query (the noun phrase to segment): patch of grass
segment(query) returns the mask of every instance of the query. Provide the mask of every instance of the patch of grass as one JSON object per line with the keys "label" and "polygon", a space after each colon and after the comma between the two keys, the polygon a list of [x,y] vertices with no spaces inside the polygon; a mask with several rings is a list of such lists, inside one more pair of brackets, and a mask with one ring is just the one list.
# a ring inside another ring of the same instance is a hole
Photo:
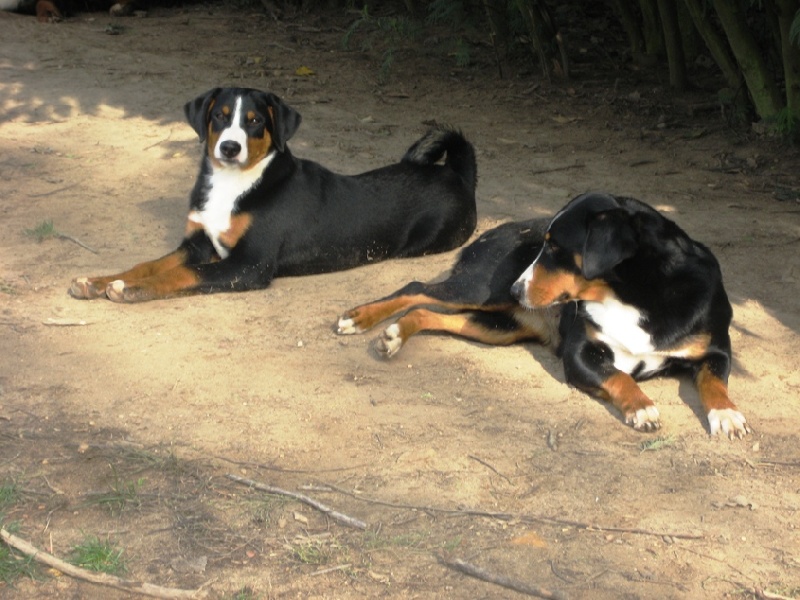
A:
{"label": "patch of grass", "polygon": [[9,480],[7,480],[0,485],[0,513],[20,500],[21,493],[17,482]]}
{"label": "patch of grass", "polygon": [[313,543],[309,543],[305,544],[299,545],[293,547],[293,556],[302,563],[312,565],[322,565],[327,563],[329,559],[329,554],[320,545]]}
{"label": "patch of grass", "polygon": [[11,586],[19,577],[35,578],[36,574],[35,565],[33,561],[33,557],[19,554],[4,544],[0,544],[0,581]]}
{"label": "patch of grass", "polygon": [[112,515],[118,514],[127,508],[137,508],[141,507],[142,503],[141,497],[139,492],[145,480],[141,477],[136,481],[123,481],[114,470],[114,481],[112,482],[110,491],[106,492],[94,493],[90,495],[88,502],[92,504],[96,504],[109,510]]}
{"label": "patch of grass", "polygon": [[[256,600],[259,596],[256,595],[253,589],[249,586],[244,586],[230,596],[230,600]],[[226,595],[225,598],[229,598]]]}
{"label": "patch of grass", "polygon": [[269,525],[273,520],[276,514],[280,512],[285,505],[289,503],[289,499],[283,496],[271,495],[265,495],[259,497],[255,502],[256,505],[253,511],[253,521],[258,524],[263,525]]}
{"label": "patch of grass", "polygon": [[74,547],[71,555],[70,562],[75,565],[88,570],[115,575],[123,573],[127,570],[123,556],[123,549],[118,548],[116,544],[108,540],[102,541],[95,536],[89,536],[80,544]]}
{"label": "patch of grass", "polygon": [[161,454],[156,451],[133,449],[125,449],[119,457],[136,468],[133,471],[137,473],[148,470],[154,470],[166,473],[177,473],[181,470],[181,466],[175,453],[171,450]]}
{"label": "patch of grass", "polygon": [[320,541],[310,540],[305,542],[299,543],[292,546],[292,554],[295,559],[304,564],[317,566],[326,564],[330,561],[331,555],[330,549],[325,547]]}
{"label": "patch of grass", "polygon": [[55,228],[52,220],[45,220],[35,227],[31,229],[25,229],[24,234],[29,237],[33,238],[40,243],[44,240],[59,236],[59,232]]}
{"label": "patch of grass", "polygon": [[667,437],[659,437],[641,442],[640,447],[640,452],[653,451],[658,451],[674,445],[676,441],[672,435]]}
{"label": "patch of grass", "polygon": [[12,283],[6,280],[0,280],[0,292],[9,295],[16,295],[16,289]]}
{"label": "patch of grass", "polygon": [[792,111],[785,107],[778,114],[772,121],[771,126],[771,131],[779,136],[795,141],[800,140],[800,120]]}
{"label": "patch of grass", "polygon": [[[36,578],[37,574],[36,565],[33,560],[33,557],[22,554],[0,542],[0,582],[11,585],[20,577]],[[10,533],[15,534],[19,531],[19,522],[4,523],[0,520],[0,525]]]}

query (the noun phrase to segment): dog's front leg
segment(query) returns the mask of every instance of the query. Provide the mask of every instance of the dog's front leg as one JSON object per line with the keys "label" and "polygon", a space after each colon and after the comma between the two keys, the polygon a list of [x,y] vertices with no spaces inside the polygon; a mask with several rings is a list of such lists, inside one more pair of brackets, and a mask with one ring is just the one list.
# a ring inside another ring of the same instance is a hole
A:
{"label": "dog's front leg", "polygon": [[186,263],[187,255],[186,249],[182,247],[158,259],[141,263],[126,271],[114,275],[95,277],[80,277],[73,280],[68,291],[73,298],[80,299],[94,299],[107,296],[107,290],[112,282],[120,282],[141,280],[175,268]]}
{"label": "dog's front leg", "polygon": [[141,263],[126,271],[112,275],[96,277],[80,277],[73,280],[68,291],[71,296],[78,299],[93,299],[106,296],[115,301],[137,301],[123,299],[122,291],[126,286],[131,287],[136,282],[154,278],[165,273],[172,272],[188,264],[197,264],[212,260],[217,256],[210,241],[202,231],[195,231],[183,240],[182,244],[174,251],[158,259]]}
{"label": "dog's front leg", "polygon": [[[614,365],[614,353],[606,344],[590,339],[587,334],[586,322],[565,311],[562,315],[562,344],[560,348],[567,383],[592,395],[609,402],[620,411],[626,423],[639,431],[653,431],[660,428],[660,414],[652,400],[643,392],[631,375],[617,369]],[[566,321],[570,326],[564,327]]]}
{"label": "dog's front leg", "polygon": [[698,391],[700,399],[708,418],[710,435],[715,435],[721,432],[731,438],[742,438],[751,431],[744,416],[730,399],[728,394],[727,377],[729,370],[730,359],[725,354],[710,354],[701,362],[694,375],[694,383]]}

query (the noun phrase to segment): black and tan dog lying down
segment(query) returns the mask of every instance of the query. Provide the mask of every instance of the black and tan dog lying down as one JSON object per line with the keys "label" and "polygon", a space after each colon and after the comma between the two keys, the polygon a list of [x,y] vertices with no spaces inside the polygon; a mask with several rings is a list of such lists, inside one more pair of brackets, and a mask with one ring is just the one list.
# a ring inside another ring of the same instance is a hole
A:
{"label": "black and tan dog lying down", "polygon": [[710,433],[743,438],[750,430],[744,417],[728,397],[727,381],[731,366],[730,326],[732,313],[717,260],[706,246],[691,239],[681,228],[639,200],[591,192],[577,197],[552,218],[507,223],[488,231],[462,250],[447,280],[432,284],[413,282],[384,298],[349,310],[338,321],[338,334],[357,334],[368,330],[387,318],[403,313],[401,317],[384,331],[376,347],[386,358],[395,355],[411,336],[423,331],[442,331],[496,346],[531,340],[552,346],[561,358],[567,383],[613,404],[633,428],[646,432],[660,428],[659,411],[636,382],[653,376],[690,372],[708,419]]}
{"label": "black and tan dog lying down", "polygon": [[185,116],[205,146],[201,166],[191,197],[184,239],[176,250],[156,260],[141,263],[124,272],[98,277],[78,277],[72,283],[68,293],[79,299],[103,298],[128,303],[201,293],[265,289],[275,277],[314,274],[342,270],[391,258],[418,256],[450,250],[463,244],[474,231],[476,220],[475,192],[477,171],[474,148],[456,129],[434,128],[417,140],[397,163],[353,176],[338,174],[313,161],[296,158],[287,145],[301,123],[300,114],[272,93],[246,88],[215,88],[184,105]]}

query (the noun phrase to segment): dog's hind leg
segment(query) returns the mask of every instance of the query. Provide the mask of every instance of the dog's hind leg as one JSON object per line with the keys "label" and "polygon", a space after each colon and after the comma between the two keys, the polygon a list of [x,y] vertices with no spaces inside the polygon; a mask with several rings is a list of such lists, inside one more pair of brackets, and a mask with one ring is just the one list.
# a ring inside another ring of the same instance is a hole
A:
{"label": "dog's hind leg", "polygon": [[493,310],[466,310],[455,313],[445,313],[425,308],[416,308],[411,310],[384,331],[377,341],[376,350],[387,359],[394,356],[410,338],[420,332],[431,331],[447,333],[490,345],[509,345],[523,341],[535,341],[545,344],[551,343],[555,325],[554,313],[545,311],[536,314],[522,309],[517,307],[509,308],[497,307]]}
{"label": "dog's hind leg", "polygon": [[447,300],[448,297],[453,297],[453,292],[448,293],[448,281],[435,284],[427,284],[415,281],[408,284],[390,295],[376,301],[361,305],[347,311],[340,317],[337,327],[337,334],[344,335],[362,333],[370,329],[379,323],[395,315],[415,307],[426,306],[439,307],[452,311],[463,310],[469,306],[476,309],[475,305],[467,305]]}

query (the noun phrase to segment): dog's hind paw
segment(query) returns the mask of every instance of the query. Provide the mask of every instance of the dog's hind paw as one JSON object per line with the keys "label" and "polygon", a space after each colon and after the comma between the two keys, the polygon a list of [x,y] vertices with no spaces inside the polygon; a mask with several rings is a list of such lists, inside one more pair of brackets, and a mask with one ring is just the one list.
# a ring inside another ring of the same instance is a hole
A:
{"label": "dog's hind paw", "polygon": [[745,418],[742,413],[732,408],[724,409],[711,409],[708,414],[709,429],[711,435],[716,435],[721,431],[730,439],[737,438],[741,439],[751,432]]}
{"label": "dog's hind paw", "polygon": [[127,284],[122,280],[116,280],[109,283],[106,289],[106,295],[109,300],[120,303],[131,303],[147,301],[155,298],[152,292],[149,288],[136,285]]}
{"label": "dog's hind paw", "polygon": [[630,425],[636,430],[646,432],[655,431],[661,427],[659,410],[653,405],[649,405],[635,411],[626,415],[625,422]]}
{"label": "dog's hind paw", "polygon": [[80,277],[73,280],[68,291],[69,295],[77,299],[94,299],[105,295],[105,288],[98,289],[98,287],[94,285],[91,279],[86,277]]}
{"label": "dog's hind paw", "polygon": [[381,336],[377,341],[376,348],[379,353],[386,358],[391,358],[402,348],[404,341],[401,335],[400,328],[396,323],[386,328]]}

